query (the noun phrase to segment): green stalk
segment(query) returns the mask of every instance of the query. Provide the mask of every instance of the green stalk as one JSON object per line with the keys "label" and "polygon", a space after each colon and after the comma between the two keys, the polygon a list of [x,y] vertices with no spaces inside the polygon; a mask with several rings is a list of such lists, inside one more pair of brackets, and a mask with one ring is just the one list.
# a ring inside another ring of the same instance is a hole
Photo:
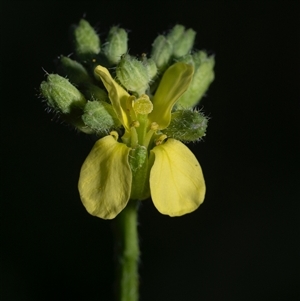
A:
{"label": "green stalk", "polygon": [[139,247],[137,225],[137,213],[138,205],[137,201],[130,200],[126,208],[115,218],[115,231],[116,265],[116,301],[138,301],[138,286],[139,282],[138,275]]}

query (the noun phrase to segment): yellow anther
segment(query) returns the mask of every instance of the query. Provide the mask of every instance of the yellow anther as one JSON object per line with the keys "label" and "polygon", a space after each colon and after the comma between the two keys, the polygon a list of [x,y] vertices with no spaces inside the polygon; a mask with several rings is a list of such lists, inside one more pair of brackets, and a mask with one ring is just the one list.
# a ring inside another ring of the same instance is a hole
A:
{"label": "yellow anther", "polygon": [[150,129],[154,131],[158,130],[159,126],[156,122],[152,122],[150,126]]}
{"label": "yellow anther", "polygon": [[135,127],[136,128],[140,126],[140,125],[139,121],[136,120],[131,123],[131,127]]}
{"label": "yellow anther", "polygon": [[116,131],[112,131],[111,130],[110,135],[114,137],[116,141],[118,140],[119,136],[119,135]]}
{"label": "yellow anther", "polygon": [[162,143],[167,137],[168,136],[164,134],[160,136],[159,136],[157,140],[156,138],[155,144],[158,145],[162,144]]}

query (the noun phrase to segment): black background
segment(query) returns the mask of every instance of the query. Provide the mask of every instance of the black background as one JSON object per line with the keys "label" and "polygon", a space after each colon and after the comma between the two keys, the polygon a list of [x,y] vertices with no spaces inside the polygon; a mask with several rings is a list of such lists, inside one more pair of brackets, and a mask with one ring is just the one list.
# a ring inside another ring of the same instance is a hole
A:
{"label": "black background", "polygon": [[51,120],[52,115],[46,113],[37,93],[40,82],[45,78],[43,68],[49,72],[55,72],[53,60],[60,54],[68,55],[72,51],[67,37],[69,26],[84,16],[95,27],[102,38],[112,25],[120,25],[130,31],[130,54],[138,54],[149,51],[152,42],[157,35],[180,23],[197,31],[196,48],[208,50],[216,55],[216,78],[202,104],[204,112],[212,118],[204,142],[189,145],[201,163],[207,184],[206,200],[196,212],[179,218],[172,218],[159,214],[150,200],[144,201],[140,210],[139,227],[141,252],[140,277],[141,300],[298,300],[299,294],[299,222],[299,67],[299,12],[296,1],[273,2],[236,2],[190,1],[138,2],[134,4],[112,1],[82,2],[12,2],[1,5],[1,124],[2,135],[1,244],[1,300],[113,300],[113,246],[111,223],[88,215],[80,201],[77,190],[78,175],[81,165],[93,145],[93,140],[82,134],[77,134],[65,126]]}

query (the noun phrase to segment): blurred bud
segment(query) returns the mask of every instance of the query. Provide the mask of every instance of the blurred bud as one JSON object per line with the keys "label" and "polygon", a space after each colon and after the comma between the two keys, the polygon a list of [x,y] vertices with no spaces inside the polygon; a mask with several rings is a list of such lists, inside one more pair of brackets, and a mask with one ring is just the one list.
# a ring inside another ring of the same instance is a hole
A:
{"label": "blurred bud", "polygon": [[187,29],[182,35],[179,40],[176,41],[173,45],[173,56],[176,58],[178,58],[187,54],[190,52],[193,46],[196,34],[197,33],[193,30],[191,29]]}
{"label": "blurred bud", "polygon": [[167,128],[161,131],[169,137],[186,142],[196,141],[200,139],[201,137],[205,136],[206,128],[207,128],[208,120],[200,111],[193,111],[189,109],[185,110],[177,110],[171,114],[171,120],[170,124]]}
{"label": "blurred bud", "polygon": [[167,39],[172,45],[177,42],[181,38],[185,31],[185,27],[183,25],[177,24],[172,29],[168,34],[167,37]]}
{"label": "blurred bud", "polygon": [[172,45],[166,38],[165,36],[161,35],[159,35],[154,41],[152,45],[151,57],[154,61],[156,64],[157,68],[161,70],[165,69],[170,61],[173,52]]}
{"label": "blurred bud", "polygon": [[195,70],[192,81],[189,87],[185,93],[178,99],[176,105],[185,108],[190,108],[195,106],[201,99],[209,87],[211,83],[214,79],[214,72],[213,68],[214,68],[215,61],[213,56],[208,57],[206,53],[202,51],[193,53],[193,55],[189,55],[183,58],[180,58],[179,61],[187,62],[192,58],[193,65]]}
{"label": "blurred bud", "polygon": [[128,90],[132,92],[136,92],[139,95],[144,94],[146,90],[151,79],[149,76],[148,71],[143,62],[127,54],[123,55],[121,60],[117,66],[116,72],[117,78],[122,85]]}
{"label": "blurred bud", "polygon": [[192,65],[194,68],[195,70],[195,63],[192,55],[191,54],[187,54],[187,55],[180,57],[177,61]]}
{"label": "blurred bud", "polygon": [[78,26],[75,27],[73,33],[75,52],[78,57],[83,60],[89,59],[90,58],[94,56],[100,52],[100,41],[99,37],[96,32],[93,28],[86,20],[82,19],[79,22]]}
{"label": "blurred bud", "polygon": [[155,78],[155,77],[157,74],[157,67],[154,60],[146,57],[146,54],[143,54],[142,56],[142,60],[143,64],[146,68],[148,75],[149,81],[150,81]]}
{"label": "blurred bud", "polygon": [[48,105],[56,111],[65,114],[71,113],[73,109],[83,108],[86,102],[85,98],[81,92],[69,82],[69,80],[56,74],[48,74],[47,81],[43,81],[40,86],[40,90],[42,95],[44,96],[46,100]]}
{"label": "blurred bud", "polygon": [[83,87],[82,92],[85,95],[86,99],[98,101],[103,101],[109,103],[110,101],[107,93],[106,90],[102,89],[94,84],[88,83]]}
{"label": "blurred bud", "polygon": [[86,82],[91,82],[92,80],[84,66],[76,61],[71,59],[70,58],[65,56],[61,56],[60,59],[60,64],[58,67],[59,73],[65,76],[67,76],[70,81],[75,84],[78,85],[82,84]]}
{"label": "blurred bud", "polygon": [[121,124],[111,104],[101,101],[88,101],[84,108],[84,113],[82,117],[84,124],[93,130],[98,134],[107,134],[111,129],[115,129],[121,126]]}
{"label": "blurred bud", "polygon": [[186,30],[184,26],[178,24],[173,27],[173,28],[167,36],[167,40],[171,43],[173,50],[173,57],[176,58],[182,57],[190,52],[193,46],[196,34],[195,30],[190,29]]}
{"label": "blurred bud", "polygon": [[126,31],[122,28],[120,28],[116,26],[114,26],[109,31],[106,43],[105,43],[103,51],[106,56],[108,60],[111,64],[117,64],[120,60],[122,55],[126,53],[128,49],[128,45],[127,44],[128,40],[128,36]]}

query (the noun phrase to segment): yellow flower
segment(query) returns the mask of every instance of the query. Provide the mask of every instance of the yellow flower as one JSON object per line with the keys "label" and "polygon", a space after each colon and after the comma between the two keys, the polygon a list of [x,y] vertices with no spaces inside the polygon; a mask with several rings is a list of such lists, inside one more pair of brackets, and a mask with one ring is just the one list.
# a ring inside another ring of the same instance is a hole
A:
{"label": "yellow flower", "polygon": [[196,210],[203,201],[205,193],[205,183],[200,165],[191,151],[181,142],[172,138],[168,138],[160,131],[167,128],[171,120],[171,111],[178,98],[187,90],[193,75],[193,66],[180,62],[174,64],[166,70],[154,96],[144,94],[137,97],[131,95],[114,80],[107,69],[98,65],[95,70],[95,76],[101,79],[108,92],[109,99],[125,131],[120,141],[116,132],[98,140],[87,157],[81,169],[78,187],[81,199],[88,212],[93,215],[106,219],[112,219],[124,209],[130,199],[144,200],[151,195],[154,204],[158,211],[169,216],[180,216]]}

